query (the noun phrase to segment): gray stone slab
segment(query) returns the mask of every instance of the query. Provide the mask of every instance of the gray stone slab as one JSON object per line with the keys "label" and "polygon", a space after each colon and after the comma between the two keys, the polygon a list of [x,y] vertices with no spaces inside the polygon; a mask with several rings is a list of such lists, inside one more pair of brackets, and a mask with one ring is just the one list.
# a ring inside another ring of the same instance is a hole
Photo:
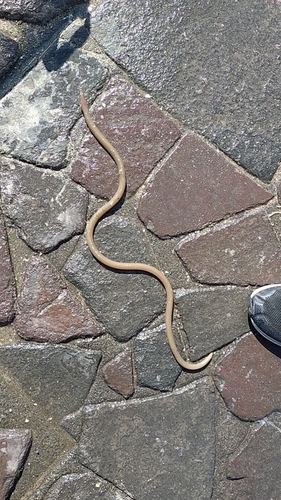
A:
{"label": "gray stone slab", "polygon": [[20,237],[34,250],[45,252],[49,251],[75,234],[82,233],[84,229],[88,200],[87,192],[80,186],[76,184],[62,173],[47,172],[40,169],[15,160],[1,159],[0,182],[4,214],[10,219],[18,229]]}
{"label": "gray stone slab", "polygon": [[16,62],[20,56],[21,52],[18,43],[14,40],[5,36],[0,33],[0,79],[7,73],[9,72]]}
{"label": "gray stone slab", "polygon": [[43,0],[24,1],[20,0],[0,0],[0,16],[6,18],[16,20],[21,20],[33,23],[45,23],[54,17],[60,14],[65,10],[84,0],[50,0],[47,2]]}
{"label": "gray stone slab", "polygon": [[136,3],[129,0],[105,1],[94,11],[92,17],[92,30],[95,37],[109,55],[132,75],[135,81],[150,92],[168,110],[191,128],[203,134],[249,171],[264,179],[270,179],[275,171],[281,156],[280,125],[280,49],[279,36],[281,12],[279,2],[254,0],[202,2],[181,0],[151,0],[149,4],[141,2]]}
{"label": "gray stone slab", "polygon": [[[162,287],[157,280],[150,276],[140,273],[132,273],[113,270],[99,264],[89,251],[84,238],[81,238],[73,253],[67,261],[63,269],[63,273],[67,279],[79,288],[87,304],[98,320],[102,322],[109,333],[119,340],[124,341],[134,336],[162,312],[165,306],[165,294]],[[124,262],[129,261],[148,262],[150,250],[147,240],[140,226],[133,220],[125,217],[113,216],[101,222],[96,230],[96,243],[101,252],[110,258]]]}
{"label": "gray stone slab", "polygon": [[64,475],[51,487],[48,493],[43,500],[68,500],[72,499],[79,500],[130,500],[131,498],[123,492],[96,475],[90,472],[84,473],[77,473]]}
{"label": "gray stone slab", "polygon": [[59,346],[40,345],[30,343],[5,346],[0,346],[0,367],[6,368],[11,375],[18,379],[26,392],[34,402],[43,405],[44,411],[52,417],[59,421],[65,416],[79,409],[83,403],[95,378],[97,370],[101,357],[100,352],[86,349],[79,349],[61,345]]}
{"label": "gray stone slab", "polygon": [[134,342],[133,353],[134,363],[138,385],[162,391],[167,391],[172,390],[178,377],[182,371],[175,359],[170,349],[166,336],[166,329],[165,325],[160,325],[159,327],[141,332],[136,338]]}
{"label": "gray stone slab", "polygon": [[0,429],[0,496],[1,500],[9,500],[10,496],[21,473],[25,463],[32,440],[31,432],[28,430],[18,429],[20,430],[12,429]]}
{"label": "gray stone slab", "polygon": [[192,500],[205,500],[211,498],[215,456],[214,441],[215,405],[213,386],[208,378],[204,378],[192,384],[176,391],[172,394],[134,400],[124,403],[105,403],[98,405],[85,406],[84,424],[79,449],[81,463],[93,471],[138,500],[161,500],[166,499],[181,500],[185,498]]}
{"label": "gray stone slab", "polygon": [[248,316],[248,303],[251,290],[247,288],[228,287],[216,287],[202,288],[190,290],[181,290],[176,297],[176,303],[180,313],[184,328],[187,334],[189,342],[189,355],[191,360],[194,361],[232,341],[245,333],[249,331]]}
{"label": "gray stone slab", "polygon": [[[0,113],[0,152],[41,166],[59,169],[66,164],[66,157],[69,131],[81,114],[79,102],[79,87],[82,87],[86,98],[92,101],[105,80],[106,70],[92,54],[77,48],[66,61],[62,61],[61,66],[55,67],[47,52],[44,56],[45,63],[41,61],[2,99]],[[53,54],[54,59],[57,54]]]}

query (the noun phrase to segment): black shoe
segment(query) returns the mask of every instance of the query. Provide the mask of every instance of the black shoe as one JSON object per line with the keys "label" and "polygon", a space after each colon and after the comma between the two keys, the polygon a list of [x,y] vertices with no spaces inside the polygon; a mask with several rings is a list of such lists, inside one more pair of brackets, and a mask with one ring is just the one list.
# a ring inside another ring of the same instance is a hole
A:
{"label": "black shoe", "polygon": [[270,341],[280,346],[281,346],[281,284],[274,284],[272,285],[267,285],[259,288],[251,294],[249,302],[249,317],[252,324],[257,331],[260,334]]}

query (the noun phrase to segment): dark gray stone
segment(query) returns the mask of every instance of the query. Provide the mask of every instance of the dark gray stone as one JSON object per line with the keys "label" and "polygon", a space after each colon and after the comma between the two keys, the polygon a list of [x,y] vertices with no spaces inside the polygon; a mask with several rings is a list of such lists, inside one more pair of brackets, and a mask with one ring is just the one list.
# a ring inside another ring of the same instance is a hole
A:
{"label": "dark gray stone", "polygon": [[2,217],[1,210],[0,213],[0,325],[6,324],[13,320],[15,312],[14,304],[15,302],[16,291],[14,275],[11,261],[9,248],[5,226],[4,221]]}
{"label": "dark gray stone", "polygon": [[84,402],[93,381],[94,381],[101,356],[100,352],[83,349],[79,349],[66,346],[55,346],[32,344],[16,344],[18,345],[0,346],[0,366],[7,369],[11,375],[20,380],[21,385],[29,396],[37,403],[43,405],[45,412],[60,421],[65,416],[79,409]]}
{"label": "dark gray stone", "polygon": [[92,27],[94,36],[112,58],[134,77],[135,81],[150,92],[165,108],[191,128],[203,134],[249,171],[266,180],[271,178],[281,157],[280,124],[280,46],[279,42],[280,14],[280,2],[254,0],[202,2],[181,0],[153,0],[148,3],[127,0],[105,1],[92,14]]}
{"label": "dark gray stone", "polygon": [[211,497],[215,455],[214,442],[215,405],[213,386],[207,377],[170,394],[118,403],[105,403],[98,405],[85,406],[84,424],[79,449],[81,463],[138,500],[161,500],[166,499],[181,500],[185,498],[192,500],[205,500]]}
{"label": "dark gray stone", "polygon": [[43,500],[100,500],[130,500],[131,498],[123,492],[96,475],[90,472],[84,473],[75,473],[62,476],[50,489],[48,493]]}
{"label": "dark gray stone", "polygon": [[38,342],[43,342],[58,343],[80,337],[96,337],[105,332],[103,326],[97,322],[81,302],[69,289],[66,282],[55,268],[43,257],[37,256],[33,256],[30,260],[29,265],[26,271],[24,284],[20,292],[17,302],[17,312],[14,324],[14,327],[19,336],[27,340],[34,340]]}
{"label": "dark gray stone", "polygon": [[106,72],[105,68],[99,63],[95,57],[81,49],[73,50],[69,58],[56,68],[46,52],[44,59],[45,62],[41,61],[2,99],[0,113],[0,152],[41,166],[53,168],[60,168],[66,165],[66,157],[69,131],[81,114],[79,102],[79,87],[83,88],[86,99],[92,101],[105,80]]}
{"label": "dark gray stone", "polygon": [[202,288],[190,290],[181,290],[176,299],[176,303],[181,315],[183,325],[188,337],[189,343],[189,355],[191,360],[194,361],[232,341],[245,333],[249,331],[248,316],[248,303],[251,290],[247,288],[227,287],[215,287],[213,288]]}
{"label": "dark gray stone", "polygon": [[8,430],[4,429],[0,429],[0,496],[1,500],[9,500],[11,494],[16,482],[20,475],[24,466],[32,440],[31,432],[28,430],[20,430],[12,429]]}
{"label": "dark gray stone", "polygon": [[253,500],[263,500],[267,498],[271,500],[279,500],[280,496],[281,482],[281,437],[280,428],[265,422],[261,427],[254,430],[232,457],[230,457],[227,473],[228,482],[226,494],[226,498],[230,500],[238,499]]}
{"label": "dark gray stone", "polygon": [[[67,261],[63,269],[63,273],[67,279],[79,288],[85,300],[97,319],[103,323],[107,331],[117,339],[123,341],[128,340],[138,333],[163,311],[165,304],[165,295],[160,284],[153,277],[140,273],[132,273],[113,270],[99,264],[89,251],[84,238],[81,238],[72,255]],[[133,220],[123,217],[115,216],[104,220],[99,224],[95,237],[97,245],[101,252],[110,258],[124,262],[129,261],[147,262],[150,250],[143,231]]]}
{"label": "dark gray stone", "polygon": [[21,52],[18,43],[14,40],[10,38],[4,36],[0,33],[0,79],[7,73],[9,72],[16,62],[20,56]]}
{"label": "dark gray stone", "polygon": [[34,0],[30,1],[18,0],[0,0],[0,17],[16,20],[21,20],[33,23],[44,23],[48,21],[74,5],[82,2],[86,0],[48,0],[48,3],[44,0]]}
{"label": "dark gray stone", "polygon": [[181,368],[176,361],[171,351],[166,338],[166,332],[165,325],[161,325],[160,327],[142,332],[138,335],[134,342],[133,354],[138,386],[143,386],[162,391],[167,391],[172,390],[178,377],[181,372]]}
{"label": "dark gray stone", "polygon": [[34,250],[45,252],[49,251],[75,234],[82,233],[84,229],[88,200],[87,192],[64,175],[59,173],[46,172],[35,167],[13,160],[3,160],[1,162],[0,182],[4,214],[18,227],[20,237]]}

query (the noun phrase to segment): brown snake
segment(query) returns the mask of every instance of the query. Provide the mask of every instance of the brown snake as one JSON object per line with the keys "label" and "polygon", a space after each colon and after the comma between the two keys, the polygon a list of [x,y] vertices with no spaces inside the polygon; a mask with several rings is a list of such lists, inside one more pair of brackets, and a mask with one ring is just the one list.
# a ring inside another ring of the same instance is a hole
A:
{"label": "brown snake", "polygon": [[86,123],[89,129],[94,136],[114,160],[118,169],[119,179],[118,188],[113,197],[96,212],[88,221],[85,234],[88,246],[96,259],[101,263],[113,269],[128,271],[142,271],[154,276],[161,282],[165,289],[167,298],[165,315],[166,333],[170,348],[177,362],[184,368],[190,370],[196,370],[204,368],[211,360],[213,353],[209,354],[201,360],[197,362],[191,362],[183,359],[176,346],[172,330],[172,323],[174,300],[173,290],[169,281],[161,271],[150,265],[142,263],[132,263],[118,262],[110,259],[105,256],[97,249],[94,239],[94,232],[97,224],[102,217],[120,201],[124,193],[126,185],[126,176],[124,166],[121,158],[117,151],[103,135],[93,122],[90,115],[89,110],[82,91],[80,91],[80,103]]}

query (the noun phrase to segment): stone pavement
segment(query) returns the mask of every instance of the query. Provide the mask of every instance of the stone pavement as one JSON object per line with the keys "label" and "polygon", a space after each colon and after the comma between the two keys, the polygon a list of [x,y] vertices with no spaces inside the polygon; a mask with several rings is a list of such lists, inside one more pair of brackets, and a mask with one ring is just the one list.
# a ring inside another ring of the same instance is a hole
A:
{"label": "stone pavement", "polygon": [[[255,286],[281,281],[281,216],[275,213],[281,200],[280,59],[281,2],[277,0],[203,1],[168,0],[42,1],[0,0],[0,180],[1,198],[0,231],[0,500],[211,500],[279,500],[281,488],[281,351],[249,330],[247,311],[248,297]],[[83,235],[87,219],[114,193],[118,182],[115,163],[86,129],[79,105],[79,86],[83,89],[95,122],[123,157],[127,174],[127,191],[117,208],[97,226],[96,241],[103,254],[117,260],[147,262],[163,270],[175,290],[174,332],[180,350],[194,362],[213,350],[215,356],[208,367],[199,372],[186,372],[176,363],[167,344],[164,321],[165,296],[161,285],[149,274],[116,272],[97,263],[89,251]]]}

